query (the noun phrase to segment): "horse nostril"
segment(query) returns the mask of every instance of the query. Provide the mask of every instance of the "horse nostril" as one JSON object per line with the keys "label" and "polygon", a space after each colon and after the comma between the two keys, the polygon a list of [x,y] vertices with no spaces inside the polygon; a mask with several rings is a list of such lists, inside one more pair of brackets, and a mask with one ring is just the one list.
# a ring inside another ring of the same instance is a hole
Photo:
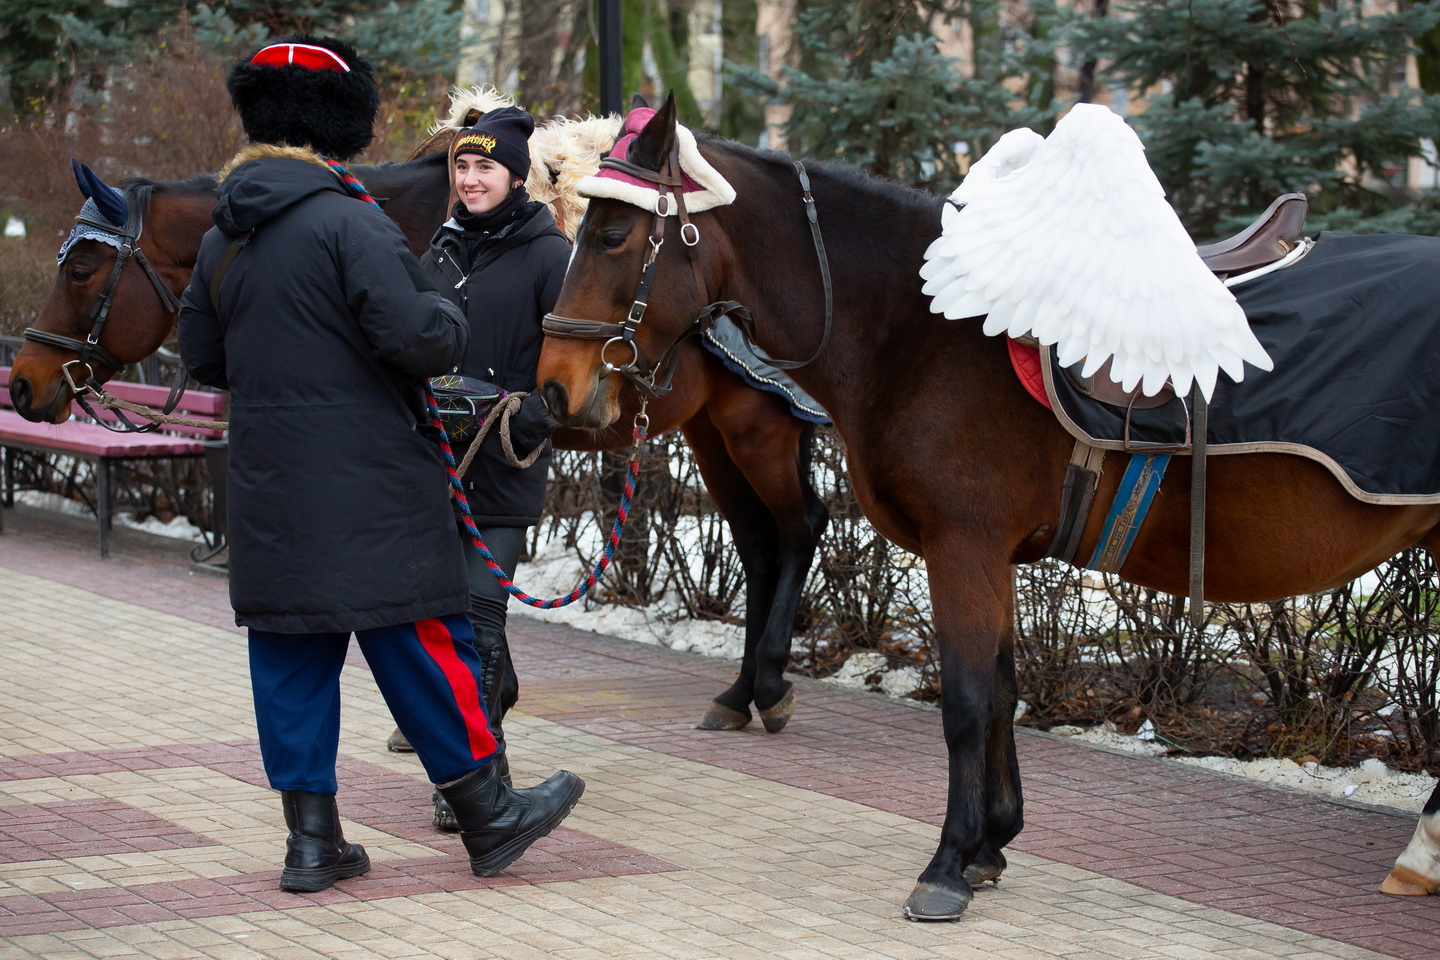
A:
{"label": "horse nostril", "polygon": [[26,377],[18,377],[11,381],[9,389],[12,404],[17,411],[23,411],[29,408],[33,399],[33,388]]}
{"label": "horse nostril", "polygon": [[542,398],[552,418],[558,421],[562,421],[568,417],[568,394],[566,389],[559,381],[552,379],[547,381],[541,389]]}

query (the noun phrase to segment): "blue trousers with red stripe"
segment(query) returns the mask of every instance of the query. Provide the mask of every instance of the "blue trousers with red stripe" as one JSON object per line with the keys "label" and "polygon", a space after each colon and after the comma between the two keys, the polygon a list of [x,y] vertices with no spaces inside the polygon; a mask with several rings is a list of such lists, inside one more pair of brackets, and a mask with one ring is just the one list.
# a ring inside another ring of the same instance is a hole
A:
{"label": "blue trousers with red stripe", "polygon": [[[355,635],[376,683],[397,722],[434,783],[447,783],[487,764],[498,751],[486,719],[482,687],[483,666],[474,649],[472,627],[466,614],[360,631]],[[262,757],[273,790],[335,793],[340,715],[340,674],[346,658],[350,633],[281,634],[252,629],[248,632],[250,668]]]}

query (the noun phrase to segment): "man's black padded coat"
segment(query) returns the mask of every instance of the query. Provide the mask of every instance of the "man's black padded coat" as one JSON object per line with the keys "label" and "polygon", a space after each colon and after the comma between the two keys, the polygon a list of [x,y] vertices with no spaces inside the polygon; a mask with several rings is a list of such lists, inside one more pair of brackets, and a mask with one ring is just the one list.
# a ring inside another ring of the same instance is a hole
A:
{"label": "man's black padded coat", "polygon": [[563,282],[571,249],[544,203],[531,201],[523,216],[477,246],[472,263],[469,241],[453,219],[440,228],[422,262],[428,275],[447,297],[463,309],[470,324],[470,341],[461,363],[460,374],[494,383],[511,392],[530,391],[520,410],[511,420],[511,436],[516,455],[523,458],[541,442],[548,446],[531,467],[518,471],[505,458],[496,428],[487,437],[463,481],[473,515],[480,526],[531,526],[539,521],[552,454],[547,441],[553,426],[534,387],[543,338],[541,319],[553,309]]}
{"label": "man's black padded coat", "polygon": [[[444,464],[424,418],[421,379],[453,372],[469,338],[462,314],[429,283],[398,226],[378,209],[350,195],[330,169],[302,159],[268,158],[242,163],[222,182],[213,215],[217,227],[206,233],[179,319],[180,352],[196,381],[231,390],[229,474],[230,591],[238,625],[282,633],[354,631],[465,612],[469,607],[465,562],[449,502]],[[212,306],[209,280],[233,237],[254,231],[220,280],[218,317]]]}

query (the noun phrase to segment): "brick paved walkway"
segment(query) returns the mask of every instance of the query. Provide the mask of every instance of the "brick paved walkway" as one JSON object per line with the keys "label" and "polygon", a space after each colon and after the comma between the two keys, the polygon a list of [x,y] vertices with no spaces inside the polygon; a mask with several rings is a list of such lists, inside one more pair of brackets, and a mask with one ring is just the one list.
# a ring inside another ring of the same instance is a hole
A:
{"label": "brick paved walkway", "polygon": [[392,725],[362,661],[347,666],[340,770],[347,834],[371,850],[373,873],[316,896],[287,895],[275,888],[284,824],[260,770],[249,703],[243,639],[231,624],[223,579],[189,575],[181,551],[138,535],[117,538],[116,560],[93,559],[93,529],[45,520],[8,510],[0,550],[0,957],[507,957],[922,957],[1089,958],[1440,957],[1440,898],[1390,899],[1372,892],[1413,829],[1412,818],[1327,801],[1150,759],[1120,756],[1039,734],[1019,738],[1028,819],[1001,887],[982,891],[961,925],[914,925],[899,919],[898,908],[933,849],[943,811],[944,761],[936,712],[803,680],[798,713],[783,735],[701,733],[692,726],[704,703],[732,680],[735,665],[517,618],[512,634],[523,692],[510,724],[516,778],[528,783],[560,765],[586,776],[590,788],[572,818],[502,876],[484,882],[468,874],[456,840],[428,828],[428,789],[413,758],[385,753],[382,742]]}

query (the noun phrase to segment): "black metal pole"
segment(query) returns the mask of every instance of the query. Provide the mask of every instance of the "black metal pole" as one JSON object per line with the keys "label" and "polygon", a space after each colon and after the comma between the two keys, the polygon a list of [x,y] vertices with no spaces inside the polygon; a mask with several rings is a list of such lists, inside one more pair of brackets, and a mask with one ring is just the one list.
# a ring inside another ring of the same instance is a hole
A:
{"label": "black metal pole", "polygon": [[621,114],[623,97],[621,7],[621,0],[597,0],[598,10],[599,98],[601,115]]}

